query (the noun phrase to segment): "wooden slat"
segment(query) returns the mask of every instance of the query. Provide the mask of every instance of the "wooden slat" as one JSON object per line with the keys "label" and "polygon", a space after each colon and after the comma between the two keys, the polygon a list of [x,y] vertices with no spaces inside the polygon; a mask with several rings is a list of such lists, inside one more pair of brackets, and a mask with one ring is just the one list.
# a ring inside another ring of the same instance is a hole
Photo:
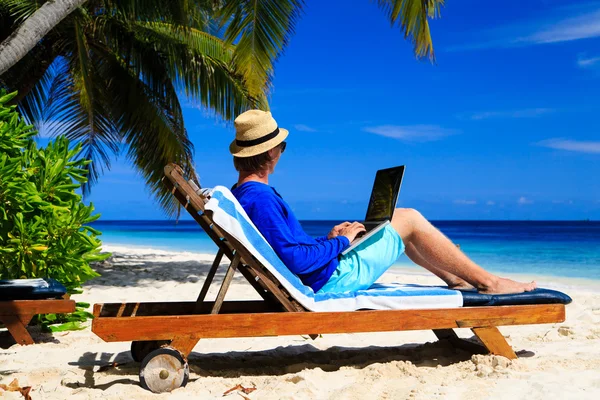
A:
{"label": "wooden slat", "polygon": [[517,356],[511,346],[507,342],[505,338],[495,326],[488,326],[484,327],[475,327],[471,329],[474,333],[488,350],[492,354],[503,356],[512,359],[516,359]]}
{"label": "wooden slat", "polygon": [[[116,303],[94,304],[94,317],[116,317],[119,309],[124,305],[122,317],[133,317],[135,312],[136,317],[150,316],[189,315],[194,315],[209,314],[214,305],[213,301],[202,303],[199,308],[194,300],[187,302],[159,302],[137,303]],[[248,300],[246,301],[224,301],[221,308],[220,313],[232,314],[249,313],[257,313],[276,312],[282,310],[271,303],[260,300]]]}
{"label": "wooden slat", "polygon": [[211,311],[211,314],[218,314],[230,285],[237,267],[240,261],[240,257],[236,255],[229,266],[223,281],[220,289],[215,300],[215,302]]}
{"label": "wooden slat", "polygon": [[208,274],[206,278],[200,293],[197,299],[197,303],[202,303],[204,300],[209,290],[211,284],[225,252],[221,249],[219,249]]}
{"label": "wooden slat", "polygon": [[49,300],[24,300],[4,301],[0,301],[0,316],[9,315],[7,316],[18,315],[31,315],[51,313],[69,313],[75,311],[75,301],[69,300],[56,299],[56,300],[51,299]]}
{"label": "wooden slat", "polygon": [[457,328],[457,320],[469,320],[477,316],[479,321],[489,320],[489,324],[481,326],[491,326],[502,316],[510,316],[513,325],[563,322],[565,317],[565,306],[559,304],[541,305],[481,307],[469,307],[453,309],[356,311],[352,312],[295,312],[252,314],[228,314],[185,316],[158,316],[127,318],[96,318],[93,322],[93,331],[106,341],[159,340],[168,340],[180,334],[192,334],[205,338],[248,337],[308,334],[319,332],[323,334],[415,330],[446,329]]}

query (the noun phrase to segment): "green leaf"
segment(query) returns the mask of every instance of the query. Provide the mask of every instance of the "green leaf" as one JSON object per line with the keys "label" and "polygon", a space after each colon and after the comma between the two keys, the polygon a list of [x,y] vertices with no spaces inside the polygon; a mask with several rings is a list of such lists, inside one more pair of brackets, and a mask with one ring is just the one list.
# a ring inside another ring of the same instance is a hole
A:
{"label": "green leaf", "polygon": [[[1,96],[0,97],[0,104],[5,104],[7,103],[17,96],[17,92],[13,92],[11,93],[5,94]],[[2,111],[4,111],[3,109]]]}
{"label": "green leaf", "polygon": [[57,317],[56,314],[45,314],[45,318],[46,320],[51,322],[56,321]]}
{"label": "green leaf", "polygon": [[79,322],[71,321],[73,322],[68,322],[63,324],[57,325],[49,325],[48,328],[51,332],[56,332],[73,331],[84,330],[86,326],[84,326]]}

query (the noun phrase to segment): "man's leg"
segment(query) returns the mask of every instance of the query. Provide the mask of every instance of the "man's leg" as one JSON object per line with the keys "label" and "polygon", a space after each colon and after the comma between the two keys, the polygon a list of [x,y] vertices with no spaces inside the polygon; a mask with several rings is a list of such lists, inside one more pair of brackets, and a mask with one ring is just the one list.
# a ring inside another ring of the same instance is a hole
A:
{"label": "man's leg", "polygon": [[450,289],[473,289],[473,286],[461,278],[437,267],[425,260],[412,243],[405,243],[405,253],[414,263],[430,271],[444,281]]}
{"label": "man's leg", "polygon": [[507,279],[498,277],[486,271],[472,261],[463,253],[446,237],[414,209],[396,209],[392,221],[392,225],[402,238],[405,244],[412,244],[426,262],[440,270],[456,276],[466,281],[483,293],[518,293],[535,289],[535,282],[527,283],[522,283]]}

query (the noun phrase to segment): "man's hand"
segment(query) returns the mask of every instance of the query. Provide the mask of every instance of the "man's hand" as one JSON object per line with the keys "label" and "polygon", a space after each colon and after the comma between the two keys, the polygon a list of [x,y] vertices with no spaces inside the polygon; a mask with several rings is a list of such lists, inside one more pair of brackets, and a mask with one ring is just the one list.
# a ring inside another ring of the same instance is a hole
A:
{"label": "man's hand", "polygon": [[358,222],[354,222],[352,223],[344,223],[348,225],[341,228],[338,232],[338,236],[345,236],[351,244],[353,242],[358,234],[366,231],[364,225]]}
{"label": "man's hand", "polygon": [[344,223],[334,226],[327,236],[327,239],[331,239],[336,237],[339,236],[339,233],[341,229],[352,224],[349,222],[342,222]]}

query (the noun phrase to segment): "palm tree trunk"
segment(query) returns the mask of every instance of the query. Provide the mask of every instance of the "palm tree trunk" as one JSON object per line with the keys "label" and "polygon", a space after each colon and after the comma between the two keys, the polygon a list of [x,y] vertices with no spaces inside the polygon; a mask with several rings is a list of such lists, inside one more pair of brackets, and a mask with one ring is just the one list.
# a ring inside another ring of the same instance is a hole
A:
{"label": "palm tree trunk", "polygon": [[28,53],[46,34],[75,9],[88,0],[50,0],[45,3],[36,11],[14,32],[3,42],[0,45],[0,75],[1,75]]}

